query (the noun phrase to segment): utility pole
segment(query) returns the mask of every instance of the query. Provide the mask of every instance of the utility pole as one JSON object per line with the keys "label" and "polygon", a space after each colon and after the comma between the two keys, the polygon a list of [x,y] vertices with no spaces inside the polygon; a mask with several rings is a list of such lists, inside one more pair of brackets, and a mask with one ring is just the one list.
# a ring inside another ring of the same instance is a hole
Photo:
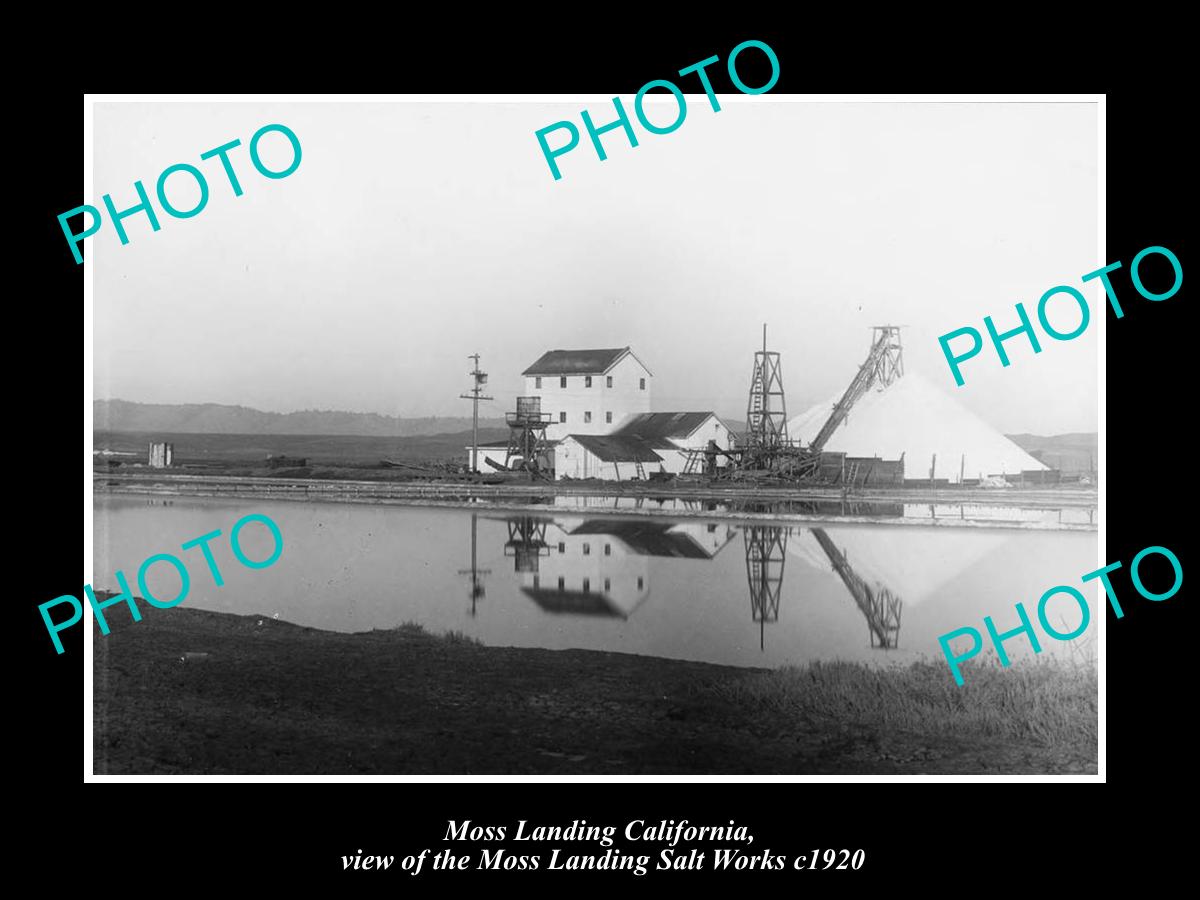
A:
{"label": "utility pole", "polygon": [[469,373],[473,378],[473,388],[469,394],[461,394],[460,399],[473,399],[473,416],[471,469],[474,474],[478,472],[477,458],[478,454],[478,401],[483,400],[491,400],[495,398],[482,394],[482,386],[487,383],[487,374],[479,370],[479,363],[480,355],[476,353],[466,357],[475,361],[474,371]]}

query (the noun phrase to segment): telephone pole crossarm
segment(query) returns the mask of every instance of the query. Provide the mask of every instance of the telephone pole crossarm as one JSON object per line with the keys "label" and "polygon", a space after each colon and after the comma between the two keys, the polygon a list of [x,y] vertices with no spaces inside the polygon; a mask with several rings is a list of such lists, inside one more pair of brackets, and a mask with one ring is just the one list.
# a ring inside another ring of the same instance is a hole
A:
{"label": "telephone pole crossarm", "polygon": [[480,400],[491,400],[495,398],[482,393],[483,387],[487,382],[487,373],[480,371],[479,366],[480,355],[476,353],[466,357],[473,360],[475,364],[474,368],[469,374],[473,379],[473,387],[469,393],[459,395],[461,399],[469,399],[473,401],[473,417],[471,463],[471,472],[478,473],[478,404]]}

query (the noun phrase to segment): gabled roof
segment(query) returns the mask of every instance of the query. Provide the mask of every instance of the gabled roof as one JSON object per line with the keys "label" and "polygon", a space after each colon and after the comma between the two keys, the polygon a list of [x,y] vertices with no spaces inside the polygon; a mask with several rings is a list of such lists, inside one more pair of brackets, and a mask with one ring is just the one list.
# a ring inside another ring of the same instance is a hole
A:
{"label": "gabled roof", "polygon": [[672,531],[676,523],[651,522],[629,519],[603,520],[588,520],[569,532],[573,535],[610,535],[617,538],[637,555],[699,559],[708,559],[712,556],[687,533]]}
{"label": "gabled roof", "polygon": [[663,462],[662,457],[657,454],[649,443],[641,438],[627,436],[570,434],[568,438],[573,439],[601,460],[607,462]]}
{"label": "gabled roof", "polygon": [[596,375],[606,373],[626,355],[633,355],[629,347],[610,349],[559,350],[548,351],[521,374],[528,376],[543,375]]}
{"label": "gabled roof", "polygon": [[581,591],[571,590],[554,590],[542,588],[521,587],[522,592],[532,599],[546,612],[553,613],[626,618],[626,614],[621,611],[605,594],[593,592],[585,594]]}
{"label": "gabled roof", "polygon": [[615,436],[631,436],[641,438],[650,442],[655,446],[670,446],[665,439],[674,438],[687,438],[694,432],[709,418],[716,415],[711,412],[656,412],[636,415],[611,434]]}

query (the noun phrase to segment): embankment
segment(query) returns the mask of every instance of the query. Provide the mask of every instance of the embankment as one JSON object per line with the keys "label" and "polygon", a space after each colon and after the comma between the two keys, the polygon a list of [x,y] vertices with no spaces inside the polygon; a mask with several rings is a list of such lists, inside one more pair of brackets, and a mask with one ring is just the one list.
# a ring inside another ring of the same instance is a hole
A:
{"label": "embankment", "polygon": [[540,774],[1092,773],[1096,772],[1096,667],[1066,663],[970,668],[966,687],[957,689],[944,666],[928,663],[888,671],[841,663],[765,672],[614,653],[485,647],[459,636],[431,636],[418,627],[350,634],[318,631],[261,616],[234,616],[181,607],[164,611],[144,606],[145,618],[139,623],[113,621],[109,637],[95,632],[95,772],[105,774]]}

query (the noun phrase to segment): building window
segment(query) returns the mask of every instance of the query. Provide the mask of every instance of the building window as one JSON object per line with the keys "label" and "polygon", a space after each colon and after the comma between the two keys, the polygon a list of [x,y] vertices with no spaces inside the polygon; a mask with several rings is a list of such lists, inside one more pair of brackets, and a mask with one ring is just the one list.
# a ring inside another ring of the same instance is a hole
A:
{"label": "building window", "polygon": [[609,592],[611,589],[611,578],[604,578],[604,588],[605,592]]}
{"label": "building window", "polygon": [[606,423],[612,424],[613,420],[613,413],[609,410],[606,414]]}
{"label": "building window", "polygon": [[646,390],[646,382],[645,378],[639,378],[639,390]]}
{"label": "building window", "polygon": [[585,376],[585,388],[592,388],[592,376],[588,375],[589,376]]}
{"label": "building window", "polygon": [[540,586],[540,576],[535,574],[533,577],[533,587],[536,591]]}
{"label": "building window", "polygon": [[589,424],[592,420],[592,413],[589,411],[584,411],[584,422]]}
{"label": "building window", "polygon": [[582,546],[583,555],[590,555],[590,544],[585,542]]}
{"label": "building window", "polygon": [[535,389],[542,389],[542,378],[539,376],[535,378]]}
{"label": "building window", "polygon": [[637,587],[639,591],[643,589],[644,585],[644,579],[641,575],[637,579]]}
{"label": "building window", "polygon": [[560,388],[567,388],[567,376],[560,376]]}
{"label": "building window", "polygon": [[564,411],[560,411],[560,415],[559,422],[562,423],[566,423],[567,419],[567,413]]}
{"label": "building window", "polygon": [[561,554],[565,553],[565,542],[558,542],[558,552]]}
{"label": "building window", "polygon": [[607,543],[606,542],[604,550],[604,556],[611,556],[611,544]]}
{"label": "building window", "polygon": [[606,376],[606,387],[611,388],[613,387],[613,376],[609,375],[611,376]]}
{"label": "building window", "polygon": [[590,591],[590,579],[585,577],[582,582],[582,592],[587,595]]}
{"label": "building window", "polygon": [[557,582],[558,590],[561,591],[565,590],[565,576],[559,576]]}

